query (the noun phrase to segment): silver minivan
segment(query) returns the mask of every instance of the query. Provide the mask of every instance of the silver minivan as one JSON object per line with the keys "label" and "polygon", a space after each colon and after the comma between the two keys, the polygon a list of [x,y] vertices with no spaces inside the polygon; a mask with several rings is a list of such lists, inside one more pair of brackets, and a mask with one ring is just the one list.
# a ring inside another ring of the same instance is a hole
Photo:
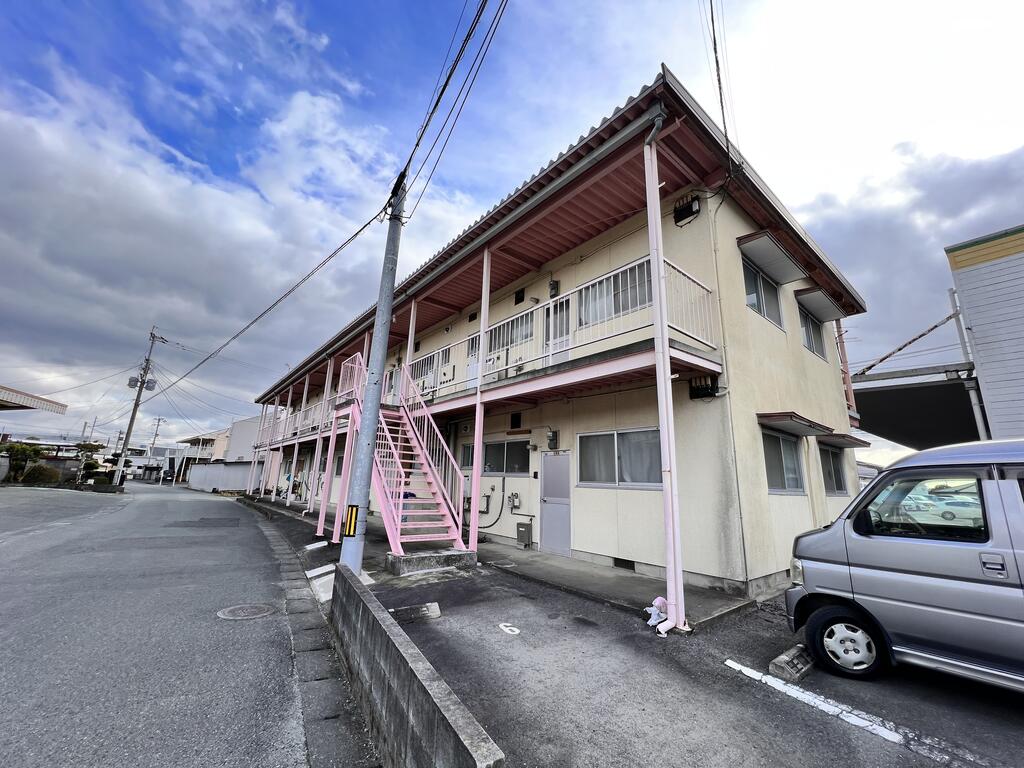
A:
{"label": "silver minivan", "polygon": [[900,460],[879,474],[829,527],[800,535],[795,541],[791,571],[793,586],[786,591],[786,607],[792,631],[804,628],[808,649],[819,665],[838,675],[869,678],[894,663],[914,664],[1024,691],[1024,592],[1021,575],[1024,568],[1024,440],[970,443],[926,450]]}

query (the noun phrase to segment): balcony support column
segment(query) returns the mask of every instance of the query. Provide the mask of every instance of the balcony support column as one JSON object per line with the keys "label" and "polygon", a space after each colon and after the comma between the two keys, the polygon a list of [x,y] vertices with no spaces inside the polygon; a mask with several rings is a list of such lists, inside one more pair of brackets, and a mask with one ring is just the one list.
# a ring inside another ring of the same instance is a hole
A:
{"label": "balcony support column", "polygon": [[[288,395],[284,410],[282,433],[281,437],[282,441],[288,437],[287,433],[289,428],[289,422],[293,390],[293,386],[289,385]],[[274,485],[272,496],[272,500],[277,500],[280,481],[281,471],[283,469],[284,447],[283,444],[280,449],[281,459]]]}
{"label": "balcony support column", "polygon": [[264,456],[264,465],[261,472],[260,481],[259,498],[263,498],[269,481],[271,447],[274,440],[279,414],[279,410],[280,395],[276,394],[274,399],[265,449]]}
{"label": "balcony support column", "polygon": [[491,261],[489,248],[485,247],[483,255],[481,290],[481,303],[479,313],[480,328],[477,355],[477,383],[475,399],[473,457],[472,467],[469,535],[468,550],[476,552],[478,547],[480,500],[480,491],[483,462],[484,407],[482,396],[482,389],[486,343],[486,333],[489,321],[490,273]]}
{"label": "balcony support column", "polygon": [[657,627],[662,634],[673,628],[687,630],[683,589],[683,574],[675,441],[675,429],[671,366],[667,318],[667,279],[662,228],[662,218],[656,137],[661,127],[661,116],[655,119],[654,127],[644,144],[646,208],[652,279],[656,376],[662,473],[662,492],[666,549],[667,619]]}
{"label": "balcony support column", "polygon": [[312,465],[310,471],[311,478],[309,498],[306,507],[302,512],[302,516],[311,513],[314,501],[317,496],[317,489],[321,486],[320,473],[320,461],[322,453],[322,442],[323,422],[325,418],[327,405],[331,389],[333,376],[334,356],[328,359],[324,388],[320,406],[317,414],[316,435],[316,441]]}
{"label": "balcony support column", "polygon": [[259,449],[258,443],[264,426],[267,408],[267,404],[263,403],[257,429],[256,444],[253,445],[253,454],[250,469],[247,477],[246,490],[247,494],[251,493],[254,485]]}
{"label": "balcony support column", "polygon": [[285,506],[289,508],[293,493],[292,489],[296,481],[297,473],[297,462],[300,438],[300,432],[302,428],[301,419],[304,414],[307,402],[310,374],[305,375],[303,391],[300,408],[296,415],[295,424],[295,442],[293,448],[291,468],[291,477],[288,482],[288,486],[286,496]]}
{"label": "balcony support column", "polygon": [[316,532],[316,536],[323,536],[328,505],[332,490],[334,474],[335,452],[338,424],[337,412],[332,414],[330,435],[327,450],[327,457],[324,481],[320,499],[318,522]]}
{"label": "balcony support column", "polygon": [[[414,297],[411,301],[407,338],[406,352],[404,365],[408,368],[411,364],[415,348],[416,321],[417,305],[417,301]],[[404,399],[405,391],[400,391],[400,398]],[[412,372],[410,367],[410,379]]]}

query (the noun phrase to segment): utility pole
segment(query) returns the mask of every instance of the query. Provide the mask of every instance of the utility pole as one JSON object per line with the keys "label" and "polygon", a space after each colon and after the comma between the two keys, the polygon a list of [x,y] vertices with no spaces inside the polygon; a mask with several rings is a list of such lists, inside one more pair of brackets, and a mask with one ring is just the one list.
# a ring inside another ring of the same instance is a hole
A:
{"label": "utility pole", "polygon": [[88,442],[92,442],[97,418],[95,415],[91,426],[89,432]]}
{"label": "utility pole", "polygon": [[154,434],[151,443],[151,456],[156,441],[158,437],[160,425],[165,419],[162,417],[157,417],[155,420],[155,425]]}
{"label": "utility pole", "polygon": [[126,456],[140,403],[144,389],[148,386],[148,378],[151,366],[151,358],[154,345],[157,340],[165,341],[155,334],[155,324],[149,334],[150,344],[136,386],[137,391],[130,418],[125,432],[123,445],[120,454],[114,477],[114,487],[119,486],[124,470]]}
{"label": "utility pole", "polygon": [[372,469],[382,394],[382,383],[392,316],[395,283],[406,191],[403,172],[392,191],[391,209],[377,305],[364,395],[360,429],[358,434],[352,483],[349,492],[346,515],[356,514],[355,536],[344,538],[340,560],[358,576],[362,571],[362,566]]}

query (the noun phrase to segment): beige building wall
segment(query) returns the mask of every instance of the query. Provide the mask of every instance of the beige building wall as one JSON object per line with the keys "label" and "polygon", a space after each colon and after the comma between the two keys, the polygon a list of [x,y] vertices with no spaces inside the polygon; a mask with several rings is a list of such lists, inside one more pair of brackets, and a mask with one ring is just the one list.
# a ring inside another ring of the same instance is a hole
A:
{"label": "beige building wall", "polygon": [[[779,287],[783,324],[781,328],[746,306],[741,254],[735,240],[756,230],[754,226],[730,200],[717,213],[719,260],[719,293],[723,326],[722,344],[727,392],[736,447],[739,500],[750,580],[776,573],[788,566],[794,535],[832,521],[841,502],[825,498],[816,441],[805,438],[800,441],[805,492],[796,494],[768,492],[761,431],[756,413],[792,411],[831,428],[838,433],[848,433],[850,425],[844,396],[833,322],[824,324],[826,360],[804,348],[794,291],[812,284],[808,278]],[[844,451],[846,485],[851,489],[857,474],[853,451]]]}

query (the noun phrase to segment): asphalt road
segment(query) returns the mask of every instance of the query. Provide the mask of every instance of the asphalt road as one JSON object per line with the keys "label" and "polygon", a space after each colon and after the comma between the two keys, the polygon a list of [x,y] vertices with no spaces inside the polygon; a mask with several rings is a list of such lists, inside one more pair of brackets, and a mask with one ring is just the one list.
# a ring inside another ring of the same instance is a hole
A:
{"label": "asphalt road", "polygon": [[[281,768],[308,766],[300,696],[293,667],[292,646],[279,566],[252,513],[229,499],[132,483],[124,496],[32,489],[0,488],[0,765],[22,768],[37,766],[261,766]],[[278,608],[271,617],[229,622],[216,617],[219,609],[245,603],[267,603]]]}

